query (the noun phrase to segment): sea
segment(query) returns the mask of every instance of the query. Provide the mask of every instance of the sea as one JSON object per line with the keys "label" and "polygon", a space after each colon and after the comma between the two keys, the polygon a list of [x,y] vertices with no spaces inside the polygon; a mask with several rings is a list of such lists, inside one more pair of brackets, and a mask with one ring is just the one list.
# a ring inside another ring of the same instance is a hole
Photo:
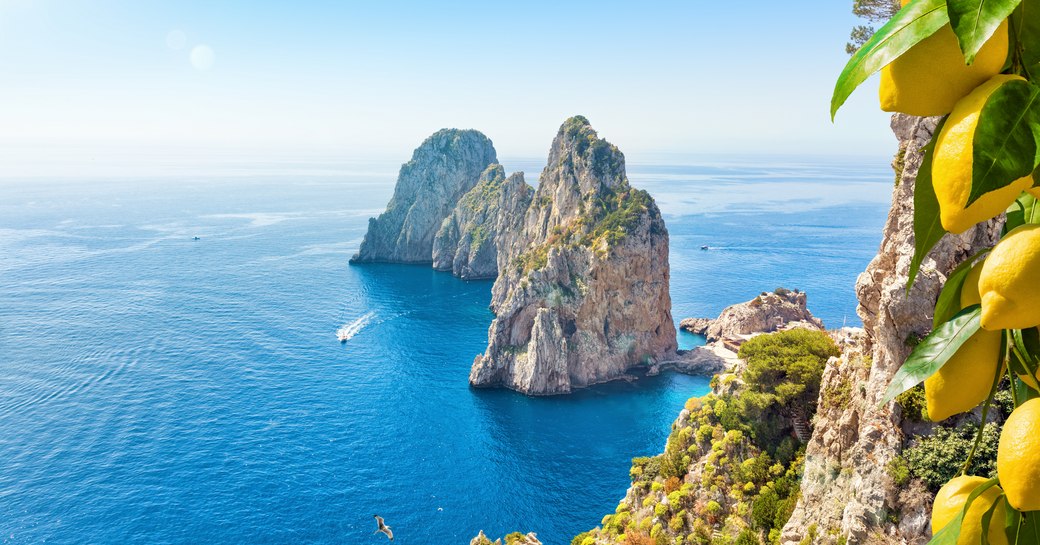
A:
{"label": "sea", "polygon": [[[314,165],[244,166],[182,176],[25,178],[0,181],[0,544],[379,544],[373,515],[383,516],[400,544],[464,545],[481,530],[494,537],[513,531],[534,532],[548,545],[563,545],[613,511],[629,485],[630,458],[661,452],[673,421],[688,398],[708,393],[709,378],[672,373],[599,385],[566,396],[528,397],[506,390],[469,388],[469,366],[486,345],[491,281],[465,281],[418,265],[348,265],[372,216],[382,211],[391,194],[399,162],[345,161]],[[669,158],[628,165],[630,182],[656,197],[670,232],[673,318],[716,316],[724,307],[780,286],[807,291],[810,309],[830,327],[859,326],[853,284],[877,250],[894,180],[886,158]],[[504,163],[536,183],[541,162],[518,158]],[[704,339],[680,332],[680,345],[691,349]]]}

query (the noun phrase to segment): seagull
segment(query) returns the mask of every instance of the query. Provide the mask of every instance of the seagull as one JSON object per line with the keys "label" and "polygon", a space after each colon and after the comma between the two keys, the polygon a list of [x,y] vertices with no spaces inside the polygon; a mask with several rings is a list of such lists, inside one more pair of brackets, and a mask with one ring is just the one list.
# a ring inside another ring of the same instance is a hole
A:
{"label": "seagull", "polygon": [[377,515],[373,515],[376,520],[378,527],[376,531],[373,534],[381,532],[385,534],[389,539],[390,541],[394,541],[393,533],[390,527],[385,524],[383,518]]}

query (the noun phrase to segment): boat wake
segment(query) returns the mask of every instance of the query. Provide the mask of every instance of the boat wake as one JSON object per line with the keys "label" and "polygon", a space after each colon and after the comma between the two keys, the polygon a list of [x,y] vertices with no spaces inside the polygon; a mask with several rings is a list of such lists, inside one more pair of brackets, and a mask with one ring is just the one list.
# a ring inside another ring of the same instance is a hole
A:
{"label": "boat wake", "polygon": [[371,320],[375,316],[375,312],[370,312],[353,321],[342,326],[337,332],[337,337],[340,342],[345,342],[353,337],[363,329]]}

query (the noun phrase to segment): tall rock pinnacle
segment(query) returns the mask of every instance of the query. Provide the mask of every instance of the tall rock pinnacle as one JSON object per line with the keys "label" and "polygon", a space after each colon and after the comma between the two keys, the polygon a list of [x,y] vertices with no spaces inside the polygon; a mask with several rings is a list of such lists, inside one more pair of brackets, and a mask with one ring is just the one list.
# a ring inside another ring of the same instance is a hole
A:
{"label": "tall rock pinnacle", "polygon": [[434,238],[442,224],[465,194],[476,185],[481,174],[490,164],[497,163],[497,156],[491,141],[480,132],[473,130],[443,129],[426,139],[414,152],[410,161],[402,165],[393,196],[384,212],[377,218],[370,219],[368,230],[357,254],[351,258],[351,263],[364,262],[428,263],[432,261]]}
{"label": "tall rock pinnacle", "polygon": [[488,350],[474,361],[469,380],[473,386],[503,386],[534,395],[565,393],[572,389],[621,377],[630,368],[656,361],[676,350],[676,337],[670,309],[668,249],[668,234],[656,204],[647,192],[631,188],[626,175],[624,157],[617,148],[599,137],[583,116],[568,118],[556,135],[537,190],[515,232],[504,230],[499,236],[499,275],[493,288],[492,309],[496,316],[490,327]]}

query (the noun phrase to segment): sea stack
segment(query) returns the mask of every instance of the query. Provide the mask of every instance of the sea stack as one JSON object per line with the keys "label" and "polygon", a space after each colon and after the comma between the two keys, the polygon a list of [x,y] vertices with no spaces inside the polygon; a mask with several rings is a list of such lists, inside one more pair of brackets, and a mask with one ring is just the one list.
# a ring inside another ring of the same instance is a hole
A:
{"label": "sea stack", "polygon": [[435,236],[445,219],[450,215],[464,195],[477,184],[482,172],[491,164],[497,163],[497,156],[491,140],[476,130],[442,129],[426,139],[413,153],[412,159],[401,167],[393,195],[385,211],[377,218],[370,219],[368,230],[356,255],[351,258],[351,262],[431,263]]}
{"label": "sea stack", "polygon": [[668,233],[658,208],[647,192],[631,188],[626,175],[624,156],[617,148],[599,137],[583,116],[569,118],[556,134],[538,187],[515,233],[505,229],[499,236],[499,275],[493,287],[491,308],[495,316],[489,330],[489,343],[485,353],[475,359],[470,376],[471,385],[482,387],[504,386],[531,395],[557,394],[623,376],[630,369],[651,364],[676,352],[676,336],[670,309],[668,247]]}
{"label": "sea stack", "polygon": [[[450,271],[456,276],[463,279],[484,279],[496,277],[498,270],[500,233],[518,231],[531,200],[533,189],[527,185],[522,172],[514,173],[507,180],[503,166],[497,163],[489,166],[481,175],[477,185],[467,192],[450,215],[445,219],[435,237],[433,248],[433,267],[438,270]],[[507,246],[512,237],[506,235]]]}

